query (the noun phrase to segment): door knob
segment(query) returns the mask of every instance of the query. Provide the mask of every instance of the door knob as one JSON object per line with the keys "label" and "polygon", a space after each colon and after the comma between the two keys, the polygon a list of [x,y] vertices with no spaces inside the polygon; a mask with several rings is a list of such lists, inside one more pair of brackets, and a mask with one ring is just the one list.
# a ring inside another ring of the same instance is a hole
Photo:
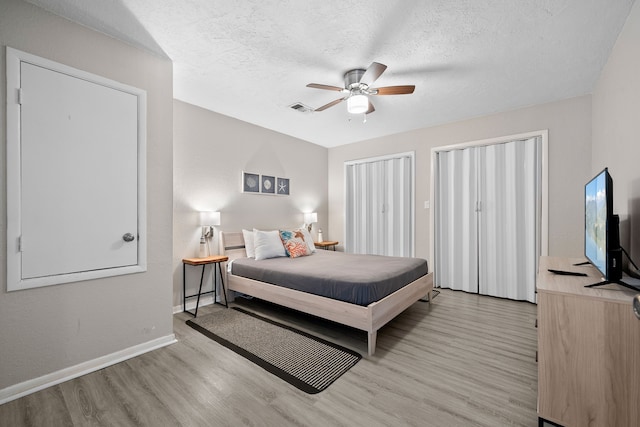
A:
{"label": "door knob", "polygon": [[134,235],[130,233],[127,233],[123,235],[122,238],[125,242],[130,242],[134,240],[135,239]]}

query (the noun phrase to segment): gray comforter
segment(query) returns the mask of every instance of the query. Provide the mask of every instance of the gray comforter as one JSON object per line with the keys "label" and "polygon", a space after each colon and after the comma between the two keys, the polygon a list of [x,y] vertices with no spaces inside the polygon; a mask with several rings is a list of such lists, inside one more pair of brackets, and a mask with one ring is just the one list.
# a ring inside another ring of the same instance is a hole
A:
{"label": "gray comforter", "polygon": [[412,258],[349,254],[338,252],[320,250],[311,255],[297,258],[282,257],[256,261],[252,258],[242,258],[234,260],[231,267],[232,274],[330,298],[364,306],[381,299],[428,273],[427,261],[419,258]]}

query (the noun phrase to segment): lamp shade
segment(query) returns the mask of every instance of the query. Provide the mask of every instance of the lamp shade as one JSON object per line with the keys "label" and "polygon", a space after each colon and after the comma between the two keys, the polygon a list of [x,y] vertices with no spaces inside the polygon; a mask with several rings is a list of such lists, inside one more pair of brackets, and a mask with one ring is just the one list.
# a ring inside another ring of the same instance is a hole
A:
{"label": "lamp shade", "polygon": [[313,212],[315,213],[305,213],[304,216],[304,223],[307,224],[317,223],[317,213]]}
{"label": "lamp shade", "polygon": [[347,109],[349,113],[354,114],[361,114],[366,112],[369,108],[369,104],[367,96],[360,94],[350,96],[347,100]]}
{"label": "lamp shade", "polygon": [[220,225],[220,212],[205,211],[201,211],[203,212],[200,212],[200,225],[203,226],[215,226]]}

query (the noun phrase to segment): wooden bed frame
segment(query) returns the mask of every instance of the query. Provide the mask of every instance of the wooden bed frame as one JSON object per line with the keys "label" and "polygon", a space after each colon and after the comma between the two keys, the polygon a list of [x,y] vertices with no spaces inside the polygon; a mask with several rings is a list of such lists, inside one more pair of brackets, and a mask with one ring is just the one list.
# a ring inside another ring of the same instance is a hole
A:
{"label": "wooden bed frame", "polygon": [[[428,302],[432,300],[433,280],[433,273],[430,272],[386,297],[367,306],[362,306],[311,294],[242,277],[227,273],[227,290],[240,292],[249,295],[290,308],[362,330],[368,332],[368,356],[374,355],[376,345],[377,331],[383,326],[407,308],[423,297],[428,296]],[[230,261],[237,258],[246,257],[243,234],[239,232],[220,232],[220,253],[229,257]]]}

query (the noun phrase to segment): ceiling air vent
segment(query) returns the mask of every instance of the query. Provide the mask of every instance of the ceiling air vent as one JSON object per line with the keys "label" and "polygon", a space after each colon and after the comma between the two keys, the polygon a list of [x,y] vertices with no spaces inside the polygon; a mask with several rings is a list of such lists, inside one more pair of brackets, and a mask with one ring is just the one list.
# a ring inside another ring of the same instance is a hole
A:
{"label": "ceiling air vent", "polygon": [[309,113],[315,111],[310,107],[299,102],[297,102],[289,106],[292,109],[302,113]]}

